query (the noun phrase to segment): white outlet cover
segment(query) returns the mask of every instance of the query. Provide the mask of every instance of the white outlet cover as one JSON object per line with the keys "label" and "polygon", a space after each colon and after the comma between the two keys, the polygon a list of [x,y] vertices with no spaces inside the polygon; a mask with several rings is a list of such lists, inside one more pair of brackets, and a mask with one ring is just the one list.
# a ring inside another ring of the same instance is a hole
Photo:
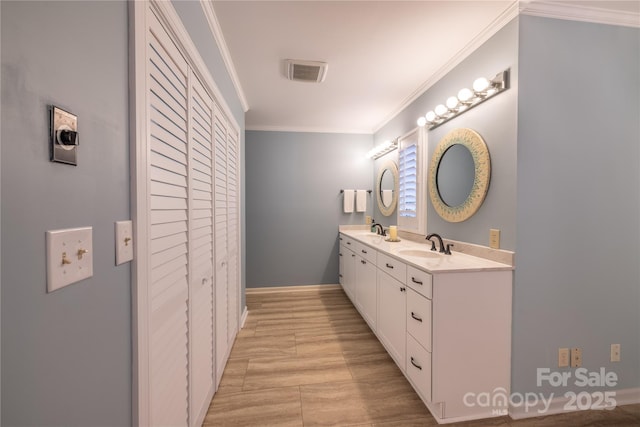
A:
{"label": "white outlet cover", "polygon": [[74,283],[93,276],[93,258],[92,235],[92,227],[46,231],[47,258],[47,291],[51,292]]}
{"label": "white outlet cover", "polygon": [[129,221],[120,221],[116,222],[115,227],[116,251],[116,266],[133,260],[134,253],[133,250],[133,238],[132,221],[128,220]]}

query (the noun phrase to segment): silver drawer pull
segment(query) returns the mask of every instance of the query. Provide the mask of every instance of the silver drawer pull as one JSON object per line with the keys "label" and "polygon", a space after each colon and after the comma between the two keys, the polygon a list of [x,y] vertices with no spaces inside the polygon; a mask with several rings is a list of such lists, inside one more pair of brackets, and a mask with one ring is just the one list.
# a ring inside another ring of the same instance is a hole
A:
{"label": "silver drawer pull", "polygon": [[386,263],[386,267],[392,269],[394,268],[394,266],[389,264],[390,263]]}
{"label": "silver drawer pull", "polygon": [[420,322],[423,322],[423,319],[417,316],[416,316],[414,312],[411,312],[411,317],[416,320]]}
{"label": "silver drawer pull", "polygon": [[415,362],[413,357],[411,357],[410,362],[411,360],[411,364],[415,367],[420,370],[422,370],[422,367],[416,363]]}
{"label": "silver drawer pull", "polygon": [[421,281],[416,280],[415,277],[412,277],[411,279],[413,283],[420,284],[418,285],[423,285],[423,282]]}

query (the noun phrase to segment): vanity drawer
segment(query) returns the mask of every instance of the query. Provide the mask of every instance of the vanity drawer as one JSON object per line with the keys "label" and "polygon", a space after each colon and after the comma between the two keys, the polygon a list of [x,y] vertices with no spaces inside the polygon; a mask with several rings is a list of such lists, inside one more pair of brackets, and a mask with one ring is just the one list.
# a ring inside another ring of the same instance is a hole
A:
{"label": "vanity drawer", "polygon": [[377,260],[376,261],[377,255],[377,251],[366,245],[359,242],[355,241],[352,248],[356,254],[360,256],[369,262],[375,265]]}
{"label": "vanity drawer", "polygon": [[406,347],[406,374],[412,384],[417,392],[427,402],[431,402],[431,397],[432,384],[431,377],[431,354],[422,347],[411,335],[407,334]]}
{"label": "vanity drawer", "polygon": [[406,264],[394,258],[388,256],[378,251],[377,258],[377,264],[378,268],[387,273],[402,283],[405,283],[406,279],[406,273],[407,269]]}
{"label": "vanity drawer", "polygon": [[412,266],[407,266],[407,278],[406,282],[407,286],[424,296],[432,300],[432,276],[431,274],[418,269]]}
{"label": "vanity drawer", "polygon": [[345,245],[345,247],[350,248],[348,249],[354,250],[354,246],[356,243],[353,239],[343,234],[339,234],[340,244]]}
{"label": "vanity drawer", "polygon": [[431,352],[432,346],[431,347],[432,340],[431,338],[432,330],[431,326],[432,322],[432,301],[428,299],[409,288],[407,290],[407,332],[428,351]]}

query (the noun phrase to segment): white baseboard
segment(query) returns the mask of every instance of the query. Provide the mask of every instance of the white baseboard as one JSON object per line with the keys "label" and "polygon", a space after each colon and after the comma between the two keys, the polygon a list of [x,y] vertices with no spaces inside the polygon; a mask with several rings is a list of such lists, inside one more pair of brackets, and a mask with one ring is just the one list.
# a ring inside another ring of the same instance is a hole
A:
{"label": "white baseboard", "polygon": [[246,306],[245,306],[243,310],[242,315],[240,321],[240,329],[244,328],[245,323],[248,315],[248,310]]}
{"label": "white baseboard", "polygon": [[341,286],[338,284],[325,284],[321,285],[309,285],[291,286],[271,287],[249,288],[246,289],[246,294],[259,294],[264,293],[287,292],[309,291],[328,290],[332,290],[341,289]]}
{"label": "white baseboard", "polygon": [[[533,405],[526,407],[522,405],[515,407],[512,405],[509,410],[510,417],[515,420],[557,414],[573,412],[581,410],[576,404],[575,399],[571,399],[563,395],[553,398],[550,403],[547,402],[548,408],[543,401],[539,401],[537,405]],[[618,406],[640,403],[640,388],[629,388],[631,389],[611,390],[604,390],[614,392],[615,405]],[[594,403],[599,401],[600,397],[594,397],[589,401]],[[585,404],[584,399],[577,403]],[[602,393],[600,390],[594,393]],[[580,391],[575,394],[580,394]],[[599,409],[594,407],[593,409]]]}

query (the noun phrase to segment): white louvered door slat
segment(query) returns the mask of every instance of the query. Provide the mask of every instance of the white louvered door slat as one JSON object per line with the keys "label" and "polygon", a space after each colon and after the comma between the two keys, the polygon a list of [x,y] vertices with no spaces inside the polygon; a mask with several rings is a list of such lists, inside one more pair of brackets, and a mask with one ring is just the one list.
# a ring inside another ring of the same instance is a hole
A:
{"label": "white louvered door slat", "polygon": [[216,380],[219,384],[226,361],[229,348],[228,335],[228,316],[227,303],[228,299],[227,290],[228,285],[227,266],[227,145],[227,128],[226,119],[216,107],[214,121],[214,219],[215,249],[215,298],[216,350]]}
{"label": "white louvered door slat", "polygon": [[214,372],[213,285],[213,203],[212,198],[213,182],[213,101],[197,78],[192,74],[190,89],[190,120],[191,186],[190,263],[192,278],[190,286],[191,328],[191,403],[192,407],[191,424],[195,425],[206,414],[214,389]]}
{"label": "white louvered door slat", "polygon": [[148,124],[150,156],[150,162],[148,171],[151,207],[148,237],[149,259],[149,299],[150,417],[151,425],[187,426],[189,413],[188,356],[188,308],[189,288],[188,265],[188,160],[185,155],[188,143],[188,132],[187,87],[188,65],[155,16],[151,12],[147,50],[149,120]]}

